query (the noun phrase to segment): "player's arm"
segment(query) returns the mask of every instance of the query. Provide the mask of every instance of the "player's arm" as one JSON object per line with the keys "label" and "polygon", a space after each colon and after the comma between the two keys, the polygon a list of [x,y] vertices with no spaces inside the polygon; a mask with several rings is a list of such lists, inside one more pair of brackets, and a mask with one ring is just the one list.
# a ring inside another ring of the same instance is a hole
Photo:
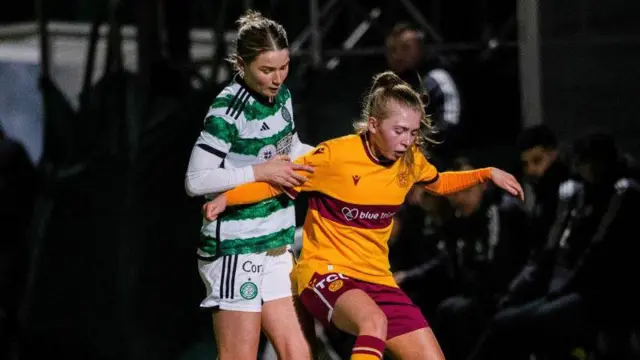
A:
{"label": "player's arm", "polygon": [[440,195],[446,195],[454,193],[484,182],[491,180],[499,187],[518,197],[524,201],[524,197],[522,187],[512,175],[502,170],[496,168],[490,167],[466,171],[450,171],[441,173],[420,154],[421,158],[420,165],[420,174],[418,183],[423,185],[426,191]]}
{"label": "player's arm", "polygon": [[442,173],[435,171],[431,178],[424,181],[418,182],[428,191],[440,195],[446,195],[460,191],[481,183],[491,179],[491,167],[467,171],[456,171],[442,172]]}
{"label": "player's arm", "polygon": [[225,109],[212,107],[206,117],[204,123],[204,127],[193,148],[185,178],[185,190],[191,196],[197,196],[221,192],[242,184],[255,181],[254,171],[251,166],[236,168],[224,169],[224,160],[232,145],[236,141],[238,134],[234,119],[225,114]]}
{"label": "player's arm", "polygon": [[[265,182],[255,182],[253,183],[245,184],[228,191],[221,195],[222,196],[226,197],[227,205],[242,205],[256,203],[271,198],[275,197],[283,193],[287,193],[290,197],[295,198],[295,196],[289,194],[296,194],[301,191],[303,186],[300,186],[292,188],[284,188],[279,186],[275,186]],[[297,173],[303,176],[307,175],[310,173],[300,170],[295,173]]]}
{"label": "player's arm", "polygon": [[239,205],[255,203],[285,193],[294,200],[300,191],[312,191],[316,188],[315,184],[325,175],[329,162],[329,152],[327,146],[321,145],[317,148],[313,149],[294,161],[293,163],[301,166],[314,168],[313,174],[307,170],[295,170],[299,175],[306,176],[307,180],[301,186],[288,187],[274,186],[268,183],[260,182],[242,185],[224,193],[226,199],[227,205]]}
{"label": "player's arm", "polygon": [[198,196],[222,192],[243,184],[259,181],[263,181],[286,186],[293,186],[302,184],[307,179],[294,171],[303,169],[300,165],[296,165],[283,161],[276,160],[254,165],[237,168],[225,168],[224,160],[232,145],[238,138],[238,130],[235,124],[235,119],[225,113],[225,107],[212,107],[205,119],[204,127],[193,149],[185,179],[185,189],[190,196]]}
{"label": "player's arm", "polygon": [[220,195],[211,201],[204,204],[202,209],[204,217],[209,221],[213,221],[225,210],[228,205],[235,205],[250,204],[276,196],[284,192],[289,196],[293,198],[301,191],[310,191],[317,190],[316,184],[326,181],[329,168],[329,148],[321,144],[319,147],[314,149],[298,159],[294,162],[307,166],[311,166],[315,169],[313,173],[308,174],[308,180],[300,186],[289,188],[284,188],[278,187],[262,182],[246,184],[235,188]]}

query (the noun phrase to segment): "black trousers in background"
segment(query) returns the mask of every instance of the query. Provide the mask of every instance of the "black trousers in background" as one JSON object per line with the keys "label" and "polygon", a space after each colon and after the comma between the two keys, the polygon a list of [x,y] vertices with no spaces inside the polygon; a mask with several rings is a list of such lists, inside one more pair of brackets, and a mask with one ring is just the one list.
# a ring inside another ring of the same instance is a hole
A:
{"label": "black trousers in background", "polygon": [[487,323],[491,318],[495,311],[495,303],[480,298],[461,295],[457,295],[448,298],[441,302],[437,309],[432,326],[433,330],[447,360],[464,360],[471,350],[486,327]]}
{"label": "black trousers in background", "polygon": [[576,292],[556,298],[541,298],[522,305],[504,309],[498,312],[489,323],[482,338],[468,360],[490,360],[508,359],[513,360],[528,359],[530,353],[543,353],[551,355],[560,354],[567,354],[589,334],[587,315],[583,298]]}

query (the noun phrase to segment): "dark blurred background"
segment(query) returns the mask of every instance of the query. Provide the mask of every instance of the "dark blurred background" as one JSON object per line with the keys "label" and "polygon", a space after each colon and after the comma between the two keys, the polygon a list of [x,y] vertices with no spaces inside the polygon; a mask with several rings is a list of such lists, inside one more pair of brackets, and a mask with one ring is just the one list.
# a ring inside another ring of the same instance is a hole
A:
{"label": "dark blurred background", "polygon": [[[358,117],[362,96],[375,73],[387,69],[384,41],[395,24],[409,21],[420,31],[429,54],[445,65],[456,85],[460,109],[458,122],[446,134],[446,155],[438,165],[454,169],[453,157],[464,155],[474,166],[500,166],[527,181],[522,156],[526,149],[516,140],[524,130],[544,123],[558,139],[558,148],[570,159],[575,140],[592,130],[606,132],[624,159],[640,156],[640,2],[633,0],[581,1],[441,1],[357,1],[347,0],[293,1],[44,0],[15,2],[0,13],[0,107],[1,153],[0,314],[3,359],[36,359],[59,356],[70,359],[214,359],[210,317],[197,308],[204,291],[197,272],[195,254],[201,222],[200,207],[204,199],[187,197],[183,184],[189,156],[210,102],[231,77],[224,61],[235,35],[235,19],[247,8],[257,9],[285,26],[292,46],[292,65],[287,84],[292,91],[296,121],[302,141],[312,144],[351,132],[351,123]],[[595,325],[593,334],[580,339],[561,355],[570,358],[604,357],[610,327],[625,340],[637,335],[636,323],[621,325]],[[416,200],[420,215],[397,220],[423,236],[430,214],[423,200]],[[630,289],[636,286],[619,271],[613,280]],[[306,36],[316,14],[320,36]],[[425,278],[417,287],[442,286]],[[578,174],[573,160],[567,160],[567,171]],[[630,227],[631,234],[615,236],[638,240],[637,232]],[[428,251],[417,263],[427,263],[434,255]],[[597,228],[584,236],[591,245]],[[326,342],[338,350],[341,338]],[[437,250],[450,257],[457,251],[444,251],[444,245]],[[437,308],[426,302],[425,313]],[[580,246],[580,257],[589,245]]]}

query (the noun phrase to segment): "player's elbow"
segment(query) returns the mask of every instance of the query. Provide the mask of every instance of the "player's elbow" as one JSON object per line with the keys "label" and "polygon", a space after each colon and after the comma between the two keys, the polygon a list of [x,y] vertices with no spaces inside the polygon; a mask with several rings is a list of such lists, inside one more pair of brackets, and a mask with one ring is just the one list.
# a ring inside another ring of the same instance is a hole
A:
{"label": "player's elbow", "polygon": [[204,194],[197,184],[196,180],[186,175],[185,180],[185,190],[188,196],[193,197],[204,195]]}

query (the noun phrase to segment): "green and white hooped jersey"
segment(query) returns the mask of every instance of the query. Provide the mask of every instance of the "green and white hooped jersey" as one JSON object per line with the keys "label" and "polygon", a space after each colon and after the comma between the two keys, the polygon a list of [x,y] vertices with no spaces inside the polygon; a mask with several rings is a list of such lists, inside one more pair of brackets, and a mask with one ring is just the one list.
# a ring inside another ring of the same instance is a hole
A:
{"label": "green and white hooped jersey", "polygon": [[[208,110],[204,123],[204,129],[196,145],[214,155],[223,159],[220,166],[226,168],[240,168],[263,162],[281,154],[290,155],[292,142],[295,135],[295,127],[293,122],[291,94],[283,84],[274,100],[270,104],[266,98],[250,89],[237,77],[233,82],[222,90]],[[201,231],[201,243],[198,254],[206,257],[260,252],[293,243],[295,228],[295,211],[293,201],[284,195],[254,204],[230,207],[213,222],[205,221]]]}

